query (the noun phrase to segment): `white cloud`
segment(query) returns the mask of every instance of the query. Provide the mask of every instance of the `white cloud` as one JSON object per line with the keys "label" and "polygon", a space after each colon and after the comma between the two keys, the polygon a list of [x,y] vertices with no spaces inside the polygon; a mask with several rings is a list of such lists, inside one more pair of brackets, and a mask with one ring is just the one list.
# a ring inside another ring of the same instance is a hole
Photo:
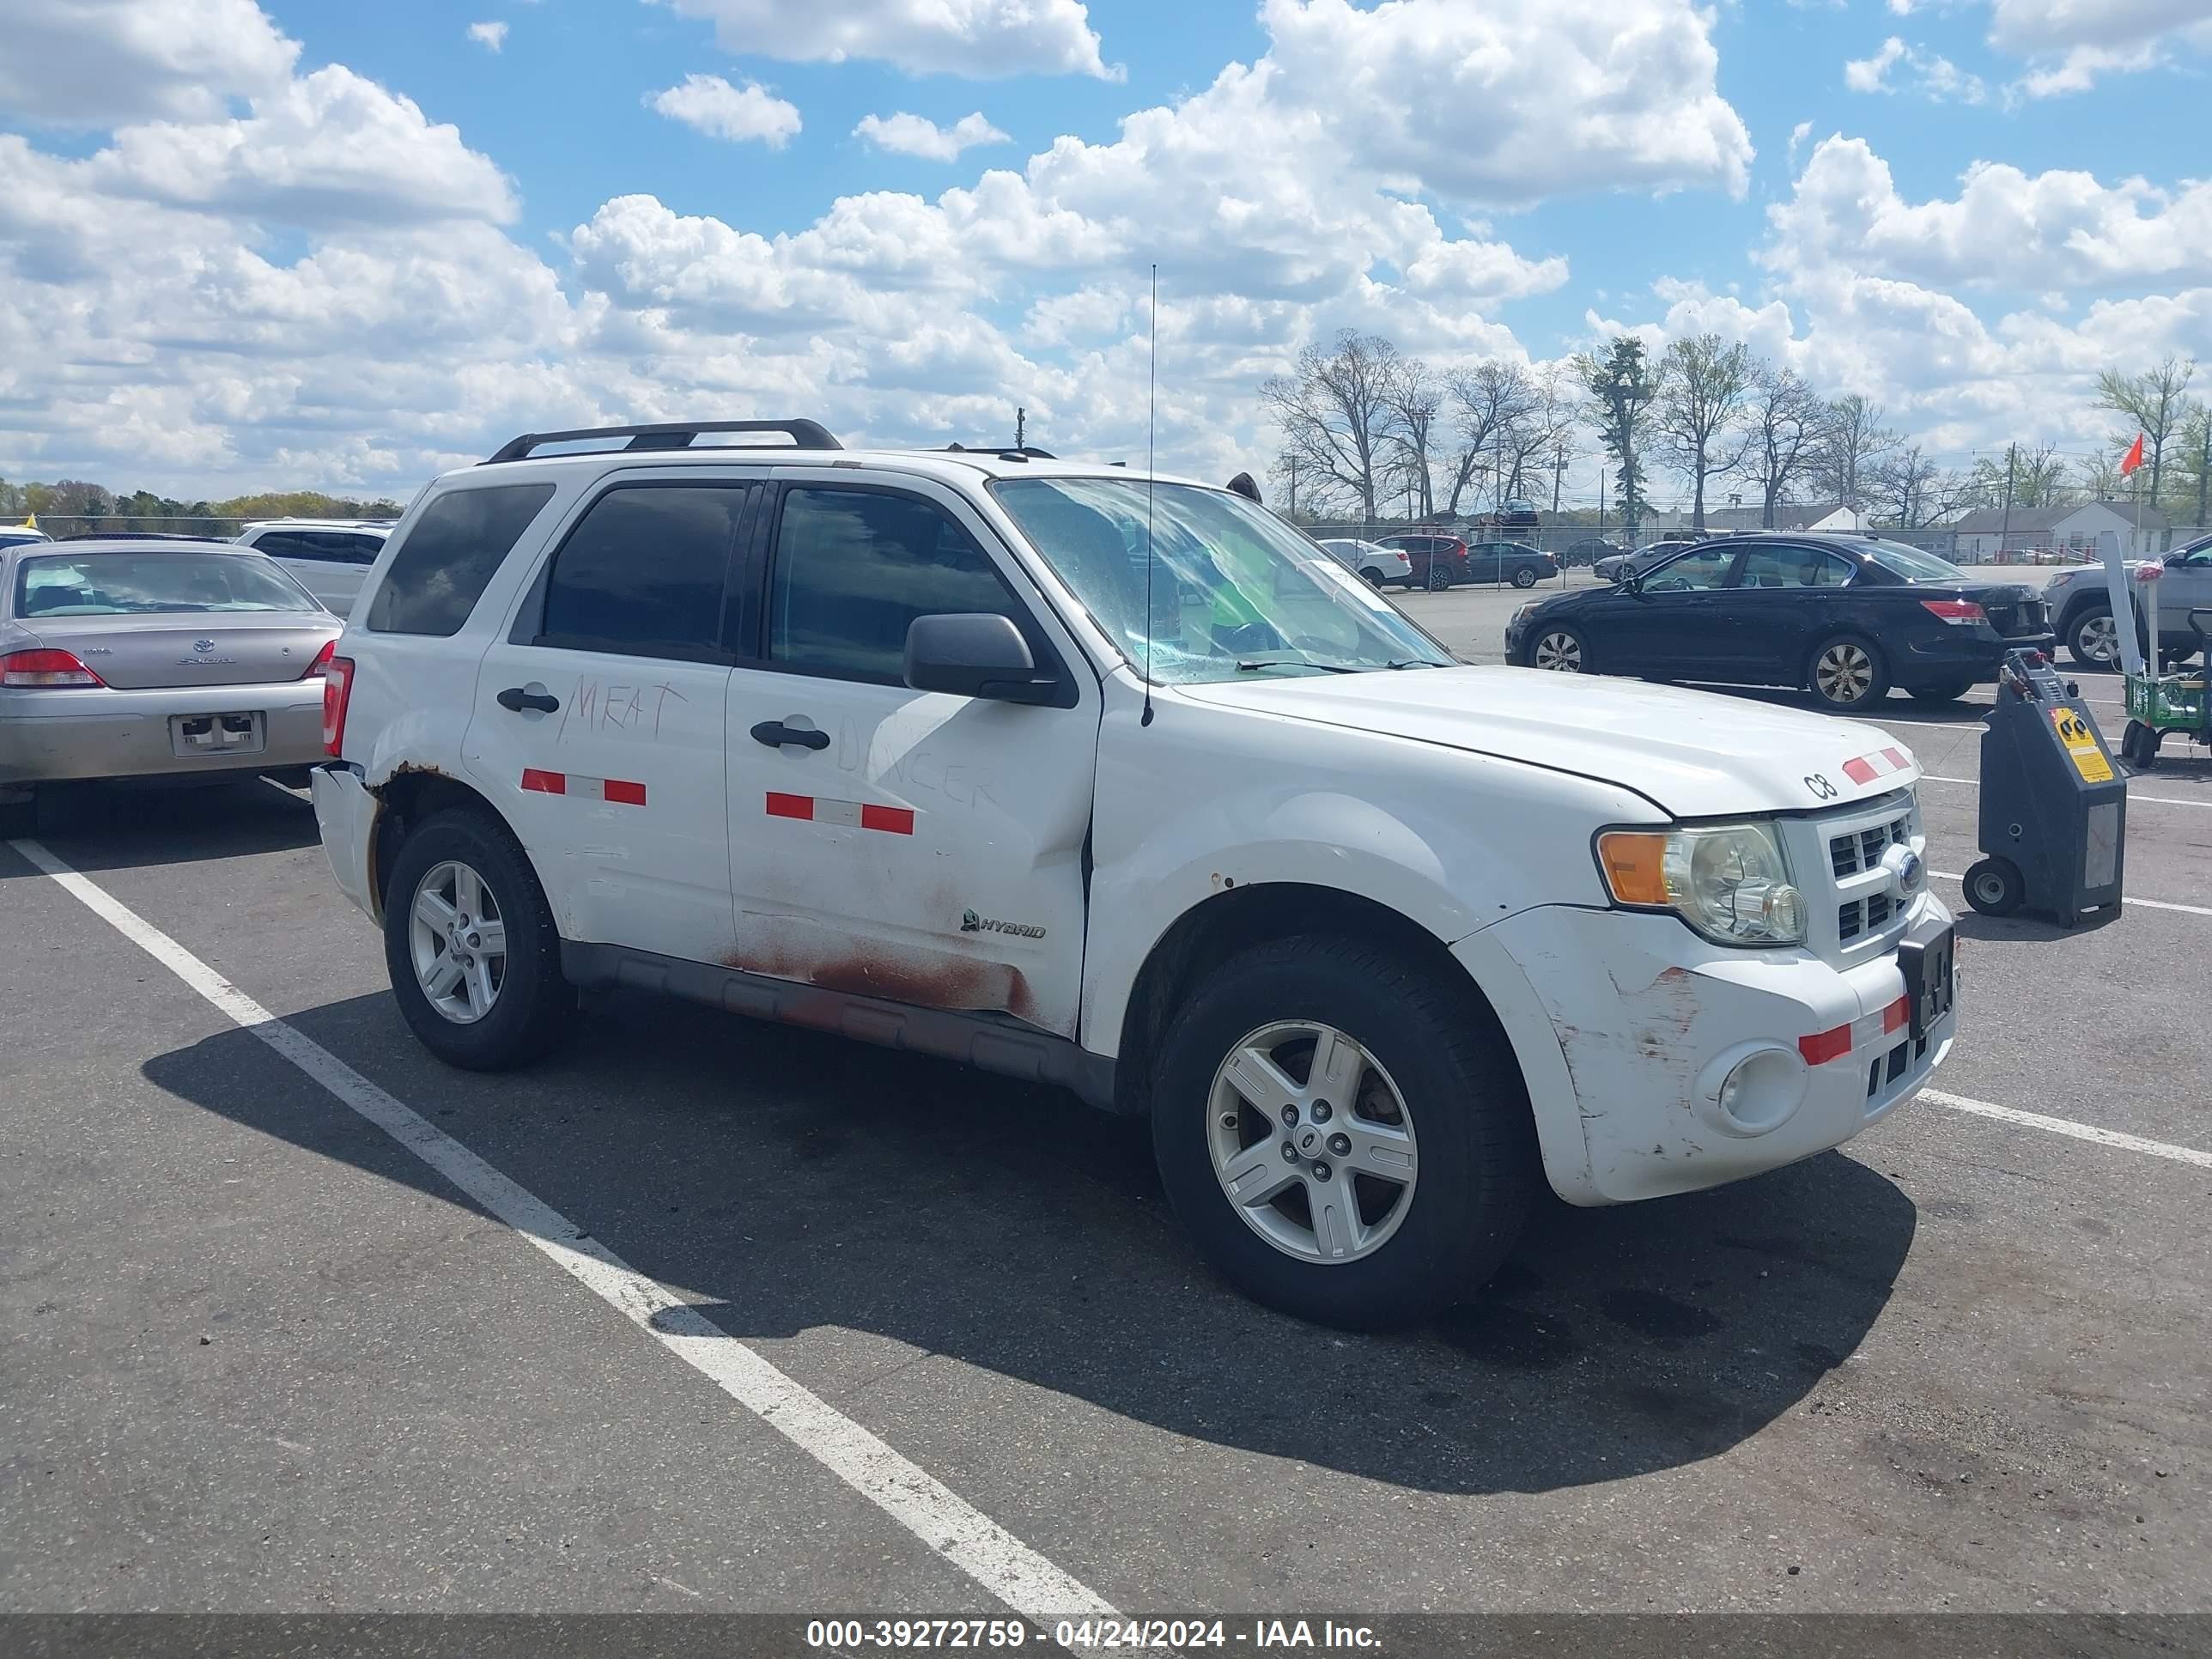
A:
{"label": "white cloud", "polygon": [[[1979,77],[1961,71],[1946,57],[1909,46],[1899,38],[1892,35],[1870,58],[1846,61],[1844,78],[1849,89],[1863,93],[1892,93],[1904,88],[1916,92],[1935,101],[1957,101],[1979,105],[1986,96],[1986,88]],[[1909,89],[1891,81],[1889,73],[1902,64],[1912,75]]]}
{"label": "white cloud", "polygon": [[2027,58],[2029,66],[2016,88],[2029,97],[2048,97],[2087,90],[2102,76],[2144,70],[2166,60],[2170,47],[2185,45],[2200,52],[2212,52],[2212,3],[2205,0],[1991,0],[1990,44],[2000,51]]}
{"label": "white cloud", "polygon": [[1964,176],[1956,198],[1908,203],[1898,191],[1889,166],[1863,140],[1837,136],[1816,146],[1788,200],[1767,210],[1777,235],[1762,257],[1771,268],[1787,273],[1842,265],[1918,282],[2057,289],[2174,280],[2212,281],[2212,183],[2190,183],[2169,192],[2136,178],[2106,185],[2087,172],[2054,170],[2032,175],[2004,163],[1977,162]]}
{"label": "white cloud", "polygon": [[469,25],[466,33],[467,38],[482,45],[495,54],[501,52],[510,31],[510,25],[504,21],[476,21]]}
{"label": "white cloud", "polygon": [[953,161],[965,149],[1010,142],[1009,136],[992,125],[980,112],[971,112],[945,129],[924,118],[901,111],[888,117],[866,114],[854,130],[854,134],[878,149],[939,161]]}
{"label": "white cloud", "polygon": [[802,129],[798,108],[753,82],[737,88],[720,76],[693,73],[681,83],[646,99],[648,107],[709,136],[738,142],[757,140],[780,149]]}
{"label": "white cloud", "polygon": [[222,114],[228,97],[263,95],[284,85],[300,51],[251,0],[9,0],[0,31],[0,106],[47,125],[100,129],[123,121],[152,118],[203,118]]}
{"label": "white cloud", "polygon": [[1792,129],[1787,145],[1787,159],[1793,166],[1805,141],[1810,135],[1814,128],[1814,124],[1810,119],[1798,122]]}
{"label": "white cloud", "polygon": [[789,61],[879,60],[915,73],[945,73],[971,78],[995,78],[1025,74],[1073,73],[1119,80],[1100,58],[1100,40],[1080,0],[836,0],[835,4],[794,0],[664,0],[679,13],[713,22],[722,47],[734,54],[757,55]]}

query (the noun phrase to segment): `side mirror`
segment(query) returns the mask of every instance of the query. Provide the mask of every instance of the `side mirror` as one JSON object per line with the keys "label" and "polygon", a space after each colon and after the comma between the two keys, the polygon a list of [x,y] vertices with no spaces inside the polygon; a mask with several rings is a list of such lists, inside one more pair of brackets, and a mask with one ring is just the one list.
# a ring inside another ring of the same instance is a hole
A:
{"label": "side mirror", "polygon": [[904,683],[914,690],[992,700],[1033,703],[1050,701],[1059,684],[1050,674],[1040,674],[1028,645],[1012,619],[993,612],[925,615],[910,623],[905,649]]}

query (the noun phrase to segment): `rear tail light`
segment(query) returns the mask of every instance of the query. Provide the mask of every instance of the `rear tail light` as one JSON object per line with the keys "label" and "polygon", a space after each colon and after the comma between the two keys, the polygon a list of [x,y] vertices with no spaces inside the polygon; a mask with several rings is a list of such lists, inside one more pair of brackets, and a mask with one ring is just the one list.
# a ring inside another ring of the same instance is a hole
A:
{"label": "rear tail light", "polygon": [[303,679],[315,677],[325,672],[334,655],[336,641],[334,638],[323,646],[300,678]]}
{"label": "rear tail light", "polygon": [[15,652],[0,658],[0,686],[23,688],[88,688],[103,686],[105,683],[72,653],[56,649],[33,649]]}
{"label": "rear tail light", "polygon": [[1923,607],[1948,624],[1968,626],[1986,621],[1986,615],[1982,606],[1975,602],[1961,600],[1923,600]]}
{"label": "rear tail light", "polygon": [[325,753],[334,757],[341,757],[354,665],[351,659],[331,655],[324,665],[323,726],[323,744]]}

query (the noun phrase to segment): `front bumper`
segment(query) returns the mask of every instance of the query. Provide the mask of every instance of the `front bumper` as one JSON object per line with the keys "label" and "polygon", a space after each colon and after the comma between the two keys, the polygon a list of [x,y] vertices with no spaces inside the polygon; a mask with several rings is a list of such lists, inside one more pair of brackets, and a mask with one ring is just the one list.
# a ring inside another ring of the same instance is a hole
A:
{"label": "front bumper", "polygon": [[[267,771],[307,765],[323,758],[321,728],[324,681],[318,677],[304,680],[245,685],[126,690],[103,688],[0,690],[0,787],[50,782]],[[259,749],[179,754],[172,738],[172,717],[260,714],[264,742]]]}
{"label": "front bumper", "polygon": [[[1908,1029],[1885,1030],[1885,1013],[1905,992],[1896,950],[1841,969],[1808,951],[1750,951],[1711,945],[1669,915],[1550,907],[1522,913],[1486,932],[1519,966],[1552,1025],[1568,1098],[1547,1098],[1540,1069],[1528,1066],[1548,1178],[1563,1198],[1585,1204],[1627,1201],[1713,1187],[1799,1160],[1849,1140],[1919,1089],[1947,1058],[1957,1031],[1955,1008],[1915,1042]],[[1763,1055],[1756,1127],[1721,1108],[1720,1085],[1731,1069],[1755,1054]],[[1798,1039],[1850,1026],[1850,1052],[1819,1065],[1806,1062]],[[1911,921],[1948,917],[1934,896],[1921,893],[1909,915]]]}

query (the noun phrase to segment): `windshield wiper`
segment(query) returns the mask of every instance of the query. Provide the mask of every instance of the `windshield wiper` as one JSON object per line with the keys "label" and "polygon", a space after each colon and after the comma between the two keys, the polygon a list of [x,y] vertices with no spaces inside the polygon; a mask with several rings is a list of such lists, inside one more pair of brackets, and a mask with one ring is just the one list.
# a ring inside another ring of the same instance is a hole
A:
{"label": "windshield wiper", "polygon": [[1254,672],[1273,667],[1292,666],[1316,669],[1334,673],[1346,674],[1362,672],[1359,668],[1343,665],[1316,661],[1307,658],[1282,658],[1240,660],[1236,664],[1239,672]]}

